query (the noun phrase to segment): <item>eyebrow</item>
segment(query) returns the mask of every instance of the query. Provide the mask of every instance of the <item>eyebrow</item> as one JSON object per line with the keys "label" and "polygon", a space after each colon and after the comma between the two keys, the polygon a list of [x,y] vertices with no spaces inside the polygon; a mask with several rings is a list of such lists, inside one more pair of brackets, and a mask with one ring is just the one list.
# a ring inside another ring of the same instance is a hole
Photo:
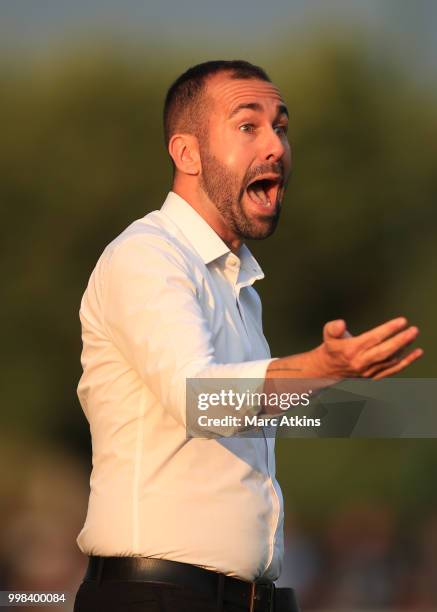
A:
{"label": "eyebrow", "polygon": [[[242,110],[248,110],[246,109],[252,110],[258,112],[262,112],[263,108],[260,104],[256,102],[250,103],[242,103],[235,107],[229,116],[229,120]],[[288,118],[289,116],[288,110],[285,104],[279,104],[277,108],[277,115],[279,116],[285,114]]]}

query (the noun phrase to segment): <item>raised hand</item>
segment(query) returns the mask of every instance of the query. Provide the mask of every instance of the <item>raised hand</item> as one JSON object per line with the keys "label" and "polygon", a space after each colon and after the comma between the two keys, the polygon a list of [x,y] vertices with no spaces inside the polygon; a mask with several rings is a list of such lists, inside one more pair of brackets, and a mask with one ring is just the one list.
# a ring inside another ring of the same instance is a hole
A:
{"label": "raised hand", "polygon": [[417,326],[408,326],[408,321],[403,316],[389,321],[357,336],[351,336],[346,328],[346,323],[342,320],[329,321],[324,327],[323,334],[323,342],[315,351],[319,371],[321,376],[337,378],[346,378],[365,377],[377,380],[397,373],[403,370],[423,355],[423,349],[417,348],[405,354],[404,349],[410,345],[416,338],[419,332]]}

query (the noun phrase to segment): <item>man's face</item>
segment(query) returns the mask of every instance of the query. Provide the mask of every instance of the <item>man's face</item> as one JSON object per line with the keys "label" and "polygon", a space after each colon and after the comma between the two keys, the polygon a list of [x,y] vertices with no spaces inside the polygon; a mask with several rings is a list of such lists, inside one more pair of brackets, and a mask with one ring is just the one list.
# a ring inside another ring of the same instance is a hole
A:
{"label": "man's face", "polygon": [[291,169],[291,158],[290,147],[287,137],[288,115],[286,107],[277,88],[271,83],[256,79],[234,79],[224,72],[209,79],[206,94],[211,104],[211,108],[206,118],[207,128],[205,137],[199,139],[202,170],[199,185],[219,211],[227,226],[239,237],[249,239],[264,239],[273,232],[278,222],[283,197]]}

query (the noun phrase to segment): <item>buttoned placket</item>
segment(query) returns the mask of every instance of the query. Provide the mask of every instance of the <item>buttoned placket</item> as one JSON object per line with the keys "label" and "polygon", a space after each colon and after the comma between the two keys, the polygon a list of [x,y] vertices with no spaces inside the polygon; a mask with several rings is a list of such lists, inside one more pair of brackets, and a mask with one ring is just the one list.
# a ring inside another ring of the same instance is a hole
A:
{"label": "buttoned placket", "polygon": [[[241,264],[241,260],[231,252],[227,258],[226,264],[233,287],[236,305],[248,339],[250,340],[247,324],[243,308],[240,302],[240,293],[241,289],[252,285],[255,280],[262,277],[262,275],[256,276],[252,275],[259,271],[253,267],[250,270],[253,274],[248,273],[247,269]],[[246,279],[239,280],[242,272],[247,274]]]}
{"label": "buttoned placket", "polygon": [[[239,295],[242,288],[252,285],[254,281],[262,276],[256,268],[251,267],[250,273],[242,266],[239,258],[231,252],[227,257],[226,265],[229,270],[234,290],[236,305],[248,339],[250,339],[243,309],[240,305]],[[266,461],[267,469],[270,477],[272,477],[272,467],[269,455],[270,451],[269,445],[270,447],[269,437],[266,430],[266,427],[261,427],[265,443]],[[240,274],[242,270],[248,275],[244,280],[239,281]],[[253,275],[258,272],[257,276]]]}
{"label": "buttoned placket", "polygon": [[[241,289],[252,285],[254,281],[263,278],[262,272],[246,261],[242,264],[241,260],[233,254],[228,255],[228,264],[231,270],[236,270],[233,273],[233,281],[236,303],[247,336],[250,341],[243,309],[240,305],[239,295]],[[273,452],[271,434],[268,426],[261,426],[264,443],[265,459],[267,470],[270,480],[270,486],[272,493],[272,499],[276,500],[274,503],[276,517],[270,537],[270,554],[264,570],[265,572],[270,565],[273,555],[275,538],[279,517],[279,502],[273,482],[274,472],[271,455]]]}
{"label": "buttoned placket", "polygon": [[[257,280],[263,278],[263,274],[261,270],[257,268],[249,261],[240,260],[240,258],[230,251],[226,256],[224,263],[225,274],[228,280],[232,285],[235,299],[235,303],[247,338],[250,344],[250,337],[248,330],[243,307],[240,303],[240,292],[242,288],[250,286]],[[272,492],[272,496],[275,515],[275,519],[272,528],[269,545],[270,549],[268,559],[264,569],[266,572],[270,564],[274,551],[274,545],[277,526],[279,518],[279,502],[275,488],[273,484],[273,467],[270,453],[273,453],[271,436],[271,432],[268,432],[268,426],[263,426],[261,429],[263,436],[266,468],[270,481],[270,487]]]}
{"label": "buttoned placket", "polygon": [[230,253],[227,258],[226,263],[227,271],[230,281],[231,279],[235,300],[236,306],[245,331],[247,337],[249,338],[249,336],[245,319],[243,310],[239,302],[240,283],[239,285],[238,280],[240,273],[240,268],[241,264],[240,260],[237,256],[232,253]]}

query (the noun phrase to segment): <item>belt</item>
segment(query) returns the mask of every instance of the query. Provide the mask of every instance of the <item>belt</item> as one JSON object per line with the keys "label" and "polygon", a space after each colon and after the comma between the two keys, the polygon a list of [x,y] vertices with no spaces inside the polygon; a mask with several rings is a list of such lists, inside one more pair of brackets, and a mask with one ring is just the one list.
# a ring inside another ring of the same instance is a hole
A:
{"label": "belt", "polygon": [[127,581],[152,583],[160,585],[187,587],[219,603],[223,601],[246,608],[250,612],[272,612],[275,608],[275,601],[283,600],[287,602],[283,609],[289,612],[299,612],[292,589],[276,589],[272,581],[265,579],[260,579],[253,582],[248,582],[193,565],[168,560],[140,557],[99,557],[91,556],[84,580],[89,581]]}

